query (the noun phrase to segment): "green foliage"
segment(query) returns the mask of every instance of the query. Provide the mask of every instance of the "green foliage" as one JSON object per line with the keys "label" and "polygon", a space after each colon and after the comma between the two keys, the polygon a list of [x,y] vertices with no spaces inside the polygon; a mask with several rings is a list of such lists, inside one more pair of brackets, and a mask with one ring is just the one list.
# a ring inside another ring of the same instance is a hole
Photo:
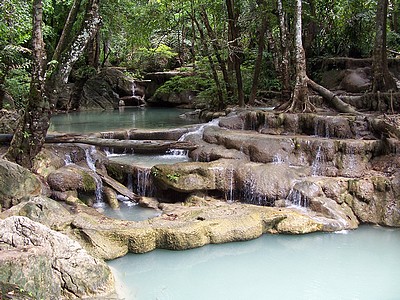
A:
{"label": "green foliage", "polygon": [[28,70],[22,69],[16,69],[9,72],[4,81],[4,90],[10,94],[14,100],[16,108],[23,108],[29,95],[30,81],[30,74]]}
{"label": "green foliage", "polygon": [[177,173],[174,173],[170,174],[166,174],[166,176],[169,181],[177,183],[180,176],[181,175]]}
{"label": "green foliage", "polygon": [[200,92],[210,87],[211,83],[209,79],[196,75],[192,76],[176,76],[166,82],[165,84],[158,88],[155,94],[156,96],[162,94],[180,93],[186,91]]}
{"label": "green foliage", "polygon": [[97,70],[93,67],[91,66],[85,65],[80,67],[79,67],[77,71],[76,72],[76,77],[79,79],[90,78],[97,74]]}
{"label": "green foliage", "polygon": [[142,72],[151,72],[162,71],[170,68],[174,66],[178,53],[173,52],[171,48],[161,43],[158,47],[154,48],[140,48],[136,51],[132,57],[132,60],[128,62],[131,68],[138,70]]}

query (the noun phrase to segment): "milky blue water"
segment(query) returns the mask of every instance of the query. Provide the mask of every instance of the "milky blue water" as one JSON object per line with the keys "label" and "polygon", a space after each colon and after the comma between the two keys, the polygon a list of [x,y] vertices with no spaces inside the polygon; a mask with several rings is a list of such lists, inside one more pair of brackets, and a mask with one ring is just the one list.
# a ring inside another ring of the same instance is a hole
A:
{"label": "milky blue water", "polygon": [[155,108],[125,107],[119,110],[91,111],[76,112],[65,114],[61,114],[52,116],[49,129],[50,132],[86,133],[135,128],[143,129],[174,128],[189,124],[197,123],[200,121],[180,117],[180,115],[188,111],[184,109],[170,108]]}
{"label": "milky blue water", "polygon": [[299,236],[289,235],[264,235],[260,238],[252,241],[214,245],[183,251],[158,250],[144,254],[133,254],[108,262],[121,282],[117,284],[123,298],[129,300],[133,299],[146,300],[159,299],[188,300],[220,300],[267,299],[350,300],[379,300],[400,299],[400,229],[391,229],[373,226],[361,226],[358,230],[341,233],[317,233]]}

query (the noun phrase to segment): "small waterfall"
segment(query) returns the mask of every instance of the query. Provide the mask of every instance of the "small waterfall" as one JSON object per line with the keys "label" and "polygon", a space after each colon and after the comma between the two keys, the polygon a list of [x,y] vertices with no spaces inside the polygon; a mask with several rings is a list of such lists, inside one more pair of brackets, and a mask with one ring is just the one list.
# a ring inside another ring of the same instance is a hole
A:
{"label": "small waterfall", "polygon": [[135,96],[136,92],[136,84],[133,80],[131,88],[132,96]]}
{"label": "small waterfall", "polygon": [[286,199],[287,202],[290,203],[295,206],[302,207],[308,207],[309,205],[309,199],[305,196],[298,190],[291,189]]}
{"label": "small waterfall", "polygon": [[228,203],[229,202],[233,202],[234,200],[235,181],[234,176],[234,170],[233,166],[230,166],[230,167],[226,169],[226,177],[225,177],[228,181],[229,190],[226,193],[225,197]]}
{"label": "small waterfall", "polygon": [[127,178],[127,188],[131,191],[133,191],[133,177],[131,173],[128,173]]}
{"label": "small waterfall", "polygon": [[256,192],[256,180],[250,173],[249,175],[244,183],[244,185],[242,189],[242,197],[245,203],[263,206],[274,206],[275,202],[275,199],[269,199],[267,195],[263,195]]}
{"label": "small waterfall", "polygon": [[329,126],[329,122],[325,119],[315,118],[314,123],[314,135],[320,137],[330,138]]}
{"label": "small waterfall", "polygon": [[166,152],[167,155],[180,156],[182,156],[187,157],[189,153],[189,150],[181,149],[171,149]]}
{"label": "small waterfall", "polygon": [[154,191],[153,186],[151,179],[151,174],[150,169],[142,169],[138,168],[137,171],[137,182],[135,191],[138,195],[148,197],[150,197],[154,195]]}
{"label": "small waterfall", "polygon": [[65,154],[65,158],[64,159],[65,165],[69,165],[73,164],[73,162],[70,154],[66,153],[68,154]]}
{"label": "small waterfall", "polygon": [[184,134],[177,140],[180,141],[185,141],[191,138],[192,137],[197,138],[195,137],[202,138],[205,128],[213,126],[218,126],[219,122],[219,119],[213,119],[213,120],[198,127],[195,131],[191,131]]}
{"label": "small waterfall", "polygon": [[311,175],[314,176],[318,176],[323,175],[323,169],[325,162],[321,148],[321,145],[319,145],[317,151],[315,158],[312,163],[312,171]]}
{"label": "small waterfall", "polygon": [[273,156],[272,163],[275,164],[283,164],[285,162],[281,155],[280,154],[276,154]]}
{"label": "small waterfall", "polygon": [[94,146],[85,149],[85,154],[86,160],[88,167],[93,171],[95,182],[96,180],[96,188],[95,192],[96,200],[96,204],[101,205],[103,202],[103,184],[101,179],[97,173],[96,170],[95,161],[96,161],[94,157],[93,156],[96,152],[96,150]]}

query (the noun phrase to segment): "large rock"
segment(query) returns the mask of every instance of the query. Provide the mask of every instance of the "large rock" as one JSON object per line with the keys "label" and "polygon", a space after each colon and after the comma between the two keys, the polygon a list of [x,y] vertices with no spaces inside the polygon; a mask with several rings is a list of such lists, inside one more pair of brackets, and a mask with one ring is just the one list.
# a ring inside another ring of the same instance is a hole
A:
{"label": "large rock", "polygon": [[0,109],[0,134],[10,134],[14,133],[20,117],[20,115],[17,111],[13,110]]}
{"label": "large rock", "polygon": [[51,189],[62,192],[72,190],[79,190],[87,192],[94,192],[96,189],[96,184],[95,175],[92,170],[83,168],[76,165],[67,165],[56,170],[48,175],[47,181]]}
{"label": "large rock", "polygon": [[17,164],[4,160],[0,159],[0,204],[2,208],[8,208],[23,201],[28,199],[31,196],[35,196],[40,194],[42,190],[42,185],[39,179],[32,173],[27,169],[22,167]]}
{"label": "large rock", "polygon": [[91,255],[104,259],[113,259],[124,255],[128,252],[143,253],[159,248],[177,250],[183,250],[202,246],[206,244],[254,239],[265,233],[277,233],[281,232],[298,234],[323,230],[323,224],[316,219],[311,218],[308,214],[291,208],[263,207],[239,203],[228,203],[211,198],[194,196],[184,204],[159,204],[164,212],[158,217],[140,222],[112,219],[108,218],[91,208],[77,203],[68,211],[59,203],[47,198],[36,198],[18,205],[0,215],[0,219],[16,215],[23,215],[35,220],[42,222],[52,228],[59,230],[80,243]]}
{"label": "large rock", "polygon": [[15,216],[0,221],[0,247],[2,254],[0,258],[0,281],[16,284],[21,288],[30,292],[37,299],[83,299],[91,297],[103,297],[108,300],[114,292],[114,281],[111,271],[103,261],[92,257],[76,242],[61,233],[56,232],[41,224],[35,222],[25,217]]}

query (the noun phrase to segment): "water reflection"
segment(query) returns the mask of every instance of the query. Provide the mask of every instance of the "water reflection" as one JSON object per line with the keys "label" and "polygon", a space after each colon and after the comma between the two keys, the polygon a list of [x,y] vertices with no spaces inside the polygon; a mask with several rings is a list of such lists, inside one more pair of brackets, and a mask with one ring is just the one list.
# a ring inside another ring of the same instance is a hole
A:
{"label": "water reflection", "polygon": [[147,108],[127,107],[122,110],[92,111],[88,111],[76,112],[65,114],[56,115],[52,116],[49,131],[54,132],[79,133],[87,133],[132,128],[146,128],[150,129],[179,127],[184,125],[197,123],[200,121],[192,119],[182,118],[179,116],[188,111],[184,109],[168,108]]}

